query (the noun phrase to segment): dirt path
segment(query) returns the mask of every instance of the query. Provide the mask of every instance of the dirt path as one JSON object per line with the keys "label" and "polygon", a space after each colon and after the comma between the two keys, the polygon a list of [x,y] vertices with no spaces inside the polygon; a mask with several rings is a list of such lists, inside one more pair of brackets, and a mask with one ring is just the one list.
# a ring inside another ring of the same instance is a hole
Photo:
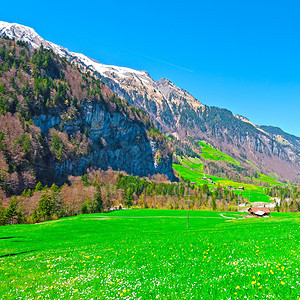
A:
{"label": "dirt path", "polygon": [[221,212],[220,215],[221,216],[224,218],[229,219],[235,219],[238,217],[230,217],[224,216]]}

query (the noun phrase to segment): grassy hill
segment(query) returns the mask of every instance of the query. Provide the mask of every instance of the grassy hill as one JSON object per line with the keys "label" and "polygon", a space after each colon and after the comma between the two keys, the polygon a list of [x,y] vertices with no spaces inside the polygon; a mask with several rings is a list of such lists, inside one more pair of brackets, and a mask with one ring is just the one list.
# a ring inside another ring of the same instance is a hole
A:
{"label": "grassy hill", "polygon": [[[235,190],[235,193],[241,195],[245,198],[252,202],[269,202],[270,198],[265,192],[265,187],[249,184],[236,182],[231,180],[226,179],[208,175],[215,183],[228,188],[230,186],[237,189],[240,187],[244,187],[244,190]],[[185,166],[177,164],[173,164],[173,168],[185,179],[191,180],[192,182],[196,182],[196,185],[208,184],[209,188],[213,188],[217,186],[213,184],[210,181],[202,179],[204,174],[196,170],[192,170]]]}
{"label": "grassy hill", "polygon": [[236,160],[228,155],[220,151],[208,143],[203,141],[199,141],[199,145],[201,146],[202,154],[199,155],[205,159],[209,159],[215,161],[224,161],[228,163],[239,165],[241,164]]}
{"label": "grassy hill", "polygon": [[272,214],[273,218],[253,219],[240,219],[241,213],[222,213],[235,219],[222,218],[218,212],[208,212],[190,211],[190,227],[186,229],[186,211],[148,210],[128,210],[104,214],[83,215],[32,225],[18,225],[2,227],[0,235],[0,299],[104,299],[153,299],[157,297],[161,299],[228,299],[257,298],[298,299],[300,295],[299,289],[300,247],[299,214],[286,213]]}
{"label": "grassy hill", "polygon": [[[198,153],[200,157],[179,156],[178,154],[176,157],[179,163],[177,164],[173,164],[173,167],[178,173],[182,177],[196,183],[198,185],[208,184],[209,188],[213,188],[220,184],[221,186],[235,188],[235,193],[242,196],[252,202],[270,202],[270,197],[266,194],[267,188],[263,186],[265,182],[270,186],[284,186],[284,184],[276,180],[276,176],[274,175],[270,176],[257,172],[257,178],[252,178],[245,176],[245,179],[249,179],[253,183],[242,183],[237,180],[233,180],[205,174],[203,164],[206,159],[215,162],[222,161],[232,165],[240,166],[240,163],[236,160],[220,151],[208,143],[203,141],[199,141],[202,153]],[[212,179],[212,183],[210,180],[204,180],[203,177],[207,177]],[[245,190],[238,190],[241,186]],[[256,166],[251,163],[254,167]]]}

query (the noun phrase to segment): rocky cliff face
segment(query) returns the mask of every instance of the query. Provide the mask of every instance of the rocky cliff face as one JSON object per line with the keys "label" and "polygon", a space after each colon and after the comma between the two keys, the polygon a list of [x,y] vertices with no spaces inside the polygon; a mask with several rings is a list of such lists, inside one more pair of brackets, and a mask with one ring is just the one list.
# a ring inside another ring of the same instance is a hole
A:
{"label": "rocky cliff face", "polygon": [[[176,125],[175,135],[182,138],[189,137],[196,139],[204,139],[223,151],[239,160],[243,166],[247,167],[247,161],[250,161],[260,168],[264,173],[274,173],[283,179],[296,180],[300,180],[300,139],[287,134],[282,131],[277,135],[265,126],[261,127],[254,124],[244,117],[240,116],[235,116],[228,110],[215,107],[210,107],[202,105],[186,91],[180,89],[168,80],[162,79],[156,83],[161,93],[171,102],[176,102],[180,112]],[[243,157],[247,157],[246,161]],[[286,141],[284,144],[283,139]]]}
{"label": "rocky cliff face", "polygon": [[166,134],[170,134],[183,141],[188,138],[201,139],[206,140],[223,151],[239,160],[243,156],[259,167],[265,173],[272,172],[282,178],[296,181],[300,180],[300,148],[299,143],[292,142],[288,139],[286,134],[275,134],[264,127],[261,128],[243,117],[234,115],[228,110],[203,105],[186,91],[182,90],[165,78],[155,82],[146,71],[138,71],[127,68],[101,64],[81,54],[72,52],[62,47],[46,41],[39,36],[30,28],[16,24],[0,23],[0,36],[4,35],[29,42],[30,47],[35,48],[42,44],[77,66],[83,71],[94,75],[103,81],[122,98],[147,112],[156,126]]}
{"label": "rocky cliff face", "polygon": [[59,183],[65,182],[68,175],[81,175],[85,173],[88,168],[121,170],[133,175],[146,176],[159,173],[167,175],[168,179],[173,179],[171,151],[165,156],[160,158],[159,153],[165,151],[162,144],[153,136],[149,135],[144,125],[133,122],[128,118],[122,114],[117,112],[109,112],[104,106],[97,103],[82,102],[83,110],[81,116],[72,120],[72,122],[65,122],[64,123],[59,116],[41,115],[34,117],[34,124],[41,129],[42,133],[49,136],[49,132],[53,129],[57,128],[63,122],[63,130],[70,136],[76,136],[81,127],[89,132],[88,136],[89,144],[86,151],[81,153],[75,152],[69,149],[64,158],[59,160],[55,159],[52,162],[55,181]]}

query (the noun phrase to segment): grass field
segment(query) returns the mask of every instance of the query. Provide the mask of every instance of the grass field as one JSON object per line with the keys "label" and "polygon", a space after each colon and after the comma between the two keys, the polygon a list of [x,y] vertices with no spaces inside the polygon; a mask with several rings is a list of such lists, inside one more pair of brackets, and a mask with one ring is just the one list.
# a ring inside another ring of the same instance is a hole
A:
{"label": "grass field", "polygon": [[[180,164],[173,164],[173,168],[185,179],[192,180],[190,181],[195,182],[198,186],[202,185],[206,183],[211,188],[216,187],[208,181],[202,179],[205,174],[203,172],[203,164],[200,158],[185,157],[181,156],[176,156]],[[236,194],[241,195],[250,202],[270,202],[270,197],[266,195],[265,188],[259,185],[241,183],[231,180],[209,175],[205,175],[213,179],[212,180],[216,183],[226,187],[230,186],[234,188],[244,187],[245,190],[238,191],[240,190],[235,191]],[[234,158],[227,155],[216,149],[209,144],[203,141],[199,141],[203,153],[199,154],[205,159],[209,159],[215,161],[222,160],[232,164],[240,165]],[[271,186],[277,185],[284,186],[285,184],[278,182],[274,173],[269,176],[259,173],[258,172],[259,177],[254,179],[257,183],[262,182],[267,183]],[[252,163],[248,161],[248,162],[255,167]]]}
{"label": "grass field", "polygon": [[203,174],[203,167],[202,160],[200,158],[194,157],[196,158],[189,157],[187,158],[183,156],[176,156],[179,161],[181,164],[181,165],[185,166],[190,169],[193,169],[202,174]]}
{"label": "grass field", "polygon": [[240,163],[238,161],[226,154],[213,147],[213,146],[208,143],[203,141],[199,141],[199,143],[201,147],[202,152],[200,155],[205,159],[209,159],[215,161],[224,161],[233,164],[240,165]]}
{"label": "grass field", "polygon": [[83,215],[32,225],[15,225],[0,228],[0,299],[194,299],[299,299],[300,295],[299,271],[300,265],[300,215],[289,213],[273,214],[273,218],[240,219],[238,213],[222,213],[235,219],[222,218],[218,212],[208,212],[190,211],[190,227],[186,229],[186,211],[148,210],[128,210],[104,214]]}
{"label": "grass field", "polygon": [[259,174],[259,178],[255,178],[256,181],[260,181],[268,183],[272,186],[273,185],[279,186],[283,186],[286,185],[276,180],[276,178],[259,173],[257,174]]}
{"label": "grass field", "polygon": [[[237,194],[242,195],[251,202],[270,202],[270,197],[266,195],[264,187],[255,185],[236,182],[231,180],[218,177],[209,175],[216,184],[220,184],[222,186],[238,188],[241,186],[245,188],[245,190],[238,191],[240,190],[235,191]],[[202,179],[203,175],[202,171],[198,170],[194,167],[194,170],[191,169],[191,165],[188,165],[186,158],[181,162],[186,165],[173,164],[173,168],[185,179],[188,179],[195,183],[199,186],[206,183],[211,189],[217,186],[212,184],[208,181]]]}

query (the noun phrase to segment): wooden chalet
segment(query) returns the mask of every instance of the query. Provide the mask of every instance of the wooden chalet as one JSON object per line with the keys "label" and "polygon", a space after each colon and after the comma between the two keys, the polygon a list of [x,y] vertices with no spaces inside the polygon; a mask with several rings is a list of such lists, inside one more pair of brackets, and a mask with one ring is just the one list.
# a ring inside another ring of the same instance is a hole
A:
{"label": "wooden chalet", "polygon": [[268,217],[270,216],[270,212],[269,208],[265,207],[252,207],[248,209],[248,212],[250,216],[261,217]]}

